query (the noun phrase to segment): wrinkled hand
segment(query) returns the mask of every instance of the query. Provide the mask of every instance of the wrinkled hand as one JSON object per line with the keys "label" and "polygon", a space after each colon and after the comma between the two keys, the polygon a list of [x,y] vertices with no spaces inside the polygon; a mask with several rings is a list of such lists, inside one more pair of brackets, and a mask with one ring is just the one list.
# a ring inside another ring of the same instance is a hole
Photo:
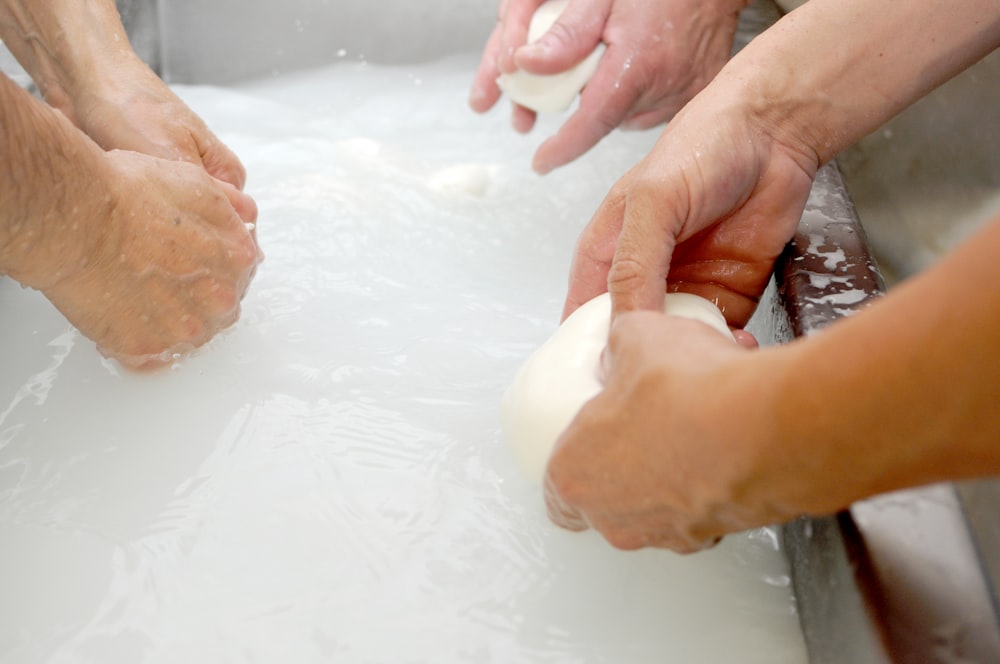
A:
{"label": "wrinkled hand", "polygon": [[547,470],[546,489],[552,519],[568,528],[595,527],[618,547],[663,546],[679,551],[699,551],[725,533],[774,522],[794,515],[766,492],[778,482],[758,441],[743,435],[756,414],[754,372],[738,370],[748,353],[692,322],[665,317],[658,311],[665,289],[692,292],[717,303],[732,327],[742,328],[752,313],[770,277],[775,260],[796,228],[820,161],[805,145],[785,145],[771,135],[775,126],[754,115],[755,103],[740,86],[713,85],[688,104],[667,126],[651,153],[615,185],[580,238],[574,259],[564,316],[607,289],[612,297],[612,330],[605,360],[605,390],[585,406],[557,444]]}
{"label": "wrinkled hand", "polygon": [[[666,121],[711,80],[730,57],[739,12],[747,4],[745,0],[665,0],[638,2],[631,0],[574,0],[544,37],[534,44],[525,45],[530,19],[542,0],[504,0],[499,10],[498,23],[488,41],[472,85],[469,103],[479,113],[491,108],[502,94],[495,81],[500,74],[522,69],[535,74],[552,74],[567,70],[588,55],[602,41],[608,45],[597,71],[582,93],[578,108],[555,134],[540,146],[533,159],[533,168],[542,174],[577,159],[615,128],[645,129]],[[533,127],[536,117],[532,110],[514,105],[512,121],[516,131],[527,132]]]}
{"label": "wrinkled hand", "polygon": [[749,106],[726,91],[708,90],[686,106],[666,128],[650,154],[615,184],[580,237],[572,265],[564,318],[585,302],[606,291],[611,293],[613,317],[626,310],[659,309],[665,289],[692,292],[718,304],[732,327],[741,328],[750,317],[770,277],[775,260],[795,231],[820,162],[810,150],[782,144],[770,136],[768,126],[746,110]]}
{"label": "wrinkled hand", "polygon": [[112,76],[96,77],[71,95],[69,108],[63,110],[79,128],[105,150],[129,150],[165,159],[188,162],[203,166],[209,174],[242,190],[246,180],[246,171],[239,159],[170,88],[136,56],[130,54],[115,65]]}
{"label": "wrinkled hand", "polygon": [[257,210],[254,201],[231,185],[209,177],[202,168],[185,163],[158,159],[134,152],[114,151],[105,154],[110,171],[111,197],[102,214],[83,215],[60,232],[61,237],[50,243],[53,265],[68,264],[71,246],[77,248],[78,267],[42,291],[80,332],[96,342],[101,353],[131,368],[146,369],[165,365],[208,341],[215,334],[238,319],[240,304],[261,257],[253,231],[247,225],[256,221]]}
{"label": "wrinkled hand", "polygon": [[577,531],[591,526],[618,548],[662,547],[688,554],[713,545],[725,534],[783,521],[795,516],[773,499],[775,458],[760,441],[743,434],[745,425],[754,418],[752,372],[741,371],[748,357],[763,352],[746,350],[755,344],[744,335],[739,346],[700,322],[649,312],[631,312],[615,322],[603,360],[605,390],[585,405],[558,441],[549,462],[545,478],[545,494],[550,516],[557,525]]}

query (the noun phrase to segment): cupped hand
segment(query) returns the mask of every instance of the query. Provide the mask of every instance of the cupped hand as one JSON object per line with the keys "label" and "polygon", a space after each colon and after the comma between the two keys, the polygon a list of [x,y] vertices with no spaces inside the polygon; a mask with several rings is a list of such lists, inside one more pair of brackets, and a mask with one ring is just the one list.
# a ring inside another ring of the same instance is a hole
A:
{"label": "cupped hand", "polygon": [[819,163],[814,153],[805,148],[782,144],[772,136],[772,128],[753,113],[754,104],[724,91],[707,90],[686,106],[666,128],[650,154],[615,184],[580,237],[574,255],[563,318],[585,302],[606,291],[611,293],[613,318],[625,310],[659,309],[665,289],[693,292],[717,304],[732,327],[741,328],[750,317],[770,277],[775,260],[795,232]]}
{"label": "cupped hand", "polygon": [[165,83],[136,56],[129,55],[116,62],[111,75],[96,76],[69,96],[70,107],[62,110],[80,129],[105,150],[129,150],[165,159],[190,162],[202,166],[212,176],[242,190],[246,180],[246,171],[239,159]]}
{"label": "cupped hand", "polygon": [[[665,122],[712,79],[730,57],[739,12],[746,4],[745,0],[672,0],[665,2],[628,2],[624,0],[573,0],[551,29],[535,44],[525,45],[528,25],[535,9],[542,3],[537,0],[508,0],[501,5],[498,23],[488,41],[470,93],[470,106],[480,113],[492,107],[502,95],[495,81],[499,75],[520,69],[537,74],[554,74],[568,69],[585,58],[601,41],[608,45],[595,75],[583,90],[579,106],[555,134],[540,146],[533,159],[533,169],[544,174],[581,156],[615,128],[644,129]],[[536,117],[532,110],[514,105],[512,122],[516,130],[526,132],[533,127]]]}
{"label": "cupped hand", "polygon": [[58,241],[53,243],[53,264],[66,264],[68,256],[67,246],[76,245],[80,258],[76,269],[67,269],[56,283],[40,288],[56,307],[85,335],[96,342],[101,353],[137,370],[164,366],[202,344],[237,320],[241,302],[261,256],[252,227],[258,211],[253,200],[230,184],[210,177],[202,168],[186,163],[159,159],[126,150],[105,153],[110,193],[102,208],[103,214],[85,215],[66,224]]}
{"label": "cupped hand", "polygon": [[700,322],[649,312],[631,312],[616,319],[603,360],[605,390],[585,405],[558,441],[548,463],[544,485],[549,514],[555,524],[574,530],[594,528],[618,549],[661,547],[688,554],[712,546],[725,534],[789,519],[795,515],[772,498],[772,482],[765,437],[755,436],[754,385],[747,380],[746,359],[763,351],[747,350],[752,341],[736,344]]}

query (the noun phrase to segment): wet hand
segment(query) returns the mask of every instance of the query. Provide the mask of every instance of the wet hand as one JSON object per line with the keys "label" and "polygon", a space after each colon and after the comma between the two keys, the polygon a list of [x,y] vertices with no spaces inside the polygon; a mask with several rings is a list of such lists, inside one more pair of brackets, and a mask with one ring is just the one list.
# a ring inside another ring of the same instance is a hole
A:
{"label": "wet hand", "polygon": [[759,471],[767,465],[766,445],[745,431],[758,431],[752,424],[754,402],[744,366],[756,343],[744,332],[737,346],[700,322],[665,316],[656,312],[634,312],[620,317],[614,325],[604,359],[604,390],[582,409],[558,442],[547,466],[544,490],[550,517],[560,527],[576,530],[595,528],[616,548],[660,547],[688,554],[716,544],[725,534],[790,518],[791,514],[770,501],[769,473]]}
{"label": "wet hand", "polygon": [[708,90],[685,107],[666,128],[650,154],[615,184],[580,237],[575,252],[563,318],[583,303],[608,290],[612,296],[613,317],[628,310],[658,309],[665,289],[689,291],[717,303],[732,327],[744,327],[769,279],[776,259],[795,231],[818,165],[815,154],[776,142],[742,102],[723,89],[719,92]]}
{"label": "wet hand", "polygon": [[173,91],[133,54],[116,63],[112,76],[96,74],[88,84],[79,87],[71,96],[67,116],[104,150],[129,150],[165,159],[190,162],[202,166],[212,176],[242,190],[246,180],[246,171],[239,159]]}
{"label": "wet hand", "polygon": [[57,282],[40,288],[63,314],[106,355],[133,369],[148,369],[166,365],[204,343],[237,320],[242,299],[262,257],[251,225],[256,222],[257,210],[254,201],[231,185],[208,176],[202,168],[185,163],[158,159],[134,152],[116,151],[105,153],[110,193],[102,208],[105,214],[90,215],[67,227],[58,241],[50,241],[54,261],[69,260],[59,249],[75,245],[79,257],[76,269],[66,271]]}
{"label": "wet hand", "polygon": [[[519,69],[538,74],[552,74],[567,70],[587,56],[601,41],[608,45],[598,69],[581,96],[579,107],[553,136],[542,144],[532,160],[534,169],[542,174],[578,158],[615,128],[645,129],[666,121],[711,80],[729,58],[739,11],[747,4],[742,0],[716,0],[707,3],[690,0],[637,3],[620,0],[574,0],[545,36],[534,44],[526,45],[527,25],[540,2],[533,0],[511,0],[501,5],[498,23],[487,44],[472,86],[470,105],[480,113],[492,107],[502,94],[494,81],[498,75]],[[514,105],[512,122],[517,131],[530,131],[536,119],[534,111]]]}

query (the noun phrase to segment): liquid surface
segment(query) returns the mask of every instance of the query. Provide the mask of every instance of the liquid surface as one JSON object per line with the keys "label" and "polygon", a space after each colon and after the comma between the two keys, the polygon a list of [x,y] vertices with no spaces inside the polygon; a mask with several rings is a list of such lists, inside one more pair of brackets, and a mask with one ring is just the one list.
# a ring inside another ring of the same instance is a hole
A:
{"label": "liquid surface", "polygon": [[259,236],[267,257],[251,287],[240,322],[174,369],[150,376],[128,375],[98,354],[39,294],[0,280],[4,334],[0,365],[0,662],[296,662],[755,662],[800,664],[806,660],[783,557],[769,529],[731,536],[713,551],[686,558],[659,551],[617,552],[596,535],[561,532],[547,521],[539,490],[519,474],[499,433],[499,402],[518,365],[556,329],[574,240],[614,180],[650,148],[655,134],[616,134],[577,163],[542,179],[529,171],[530,156],[557,120],[524,138],[509,129],[507,108],[482,118],[466,110],[465,97],[475,62],[470,56],[397,70],[352,63],[229,89],[177,88],[179,92],[244,160],[260,211]]}

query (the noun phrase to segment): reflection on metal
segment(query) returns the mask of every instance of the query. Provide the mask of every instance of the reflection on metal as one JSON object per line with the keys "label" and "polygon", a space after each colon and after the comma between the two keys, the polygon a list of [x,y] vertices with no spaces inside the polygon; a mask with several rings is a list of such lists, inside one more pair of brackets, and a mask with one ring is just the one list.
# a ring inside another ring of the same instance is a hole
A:
{"label": "reflection on metal", "polygon": [[783,541],[790,568],[801,625],[812,664],[887,664],[893,661],[889,656],[881,625],[862,591],[865,584],[857,575],[857,532],[849,515],[845,512],[833,517],[814,519],[804,517],[785,525]]}
{"label": "reflection on metal", "polygon": [[1000,615],[1000,604],[997,593],[1000,588],[1000,508],[1000,480],[984,480],[964,482],[956,485],[956,493],[967,520],[974,545],[990,584],[991,596],[995,611]]}
{"label": "reflection on metal", "polygon": [[[943,484],[880,496],[859,503],[836,516],[818,519],[802,518],[786,525],[783,532],[803,629],[812,662],[825,664],[942,663],[1000,662],[1000,626],[994,589],[1000,587],[1000,483],[977,482],[959,485]],[[770,309],[774,337],[764,343],[779,343],[810,334],[862,308],[885,293],[885,285],[837,165],[831,163],[820,170],[797,231],[775,268],[776,297],[761,304]],[[741,21],[741,28],[764,30],[775,18],[777,10],[771,2],[754,2]]]}
{"label": "reflection on metal", "polygon": [[1000,662],[1000,634],[988,583],[984,577],[973,541],[953,484],[941,484],[876,497],[852,506],[850,515],[857,527],[860,550],[857,562],[870,605],[875,611],[894,661],[907,664]]}
{"label": "reflection on metal", "polygon": [[885,285],[874,259],[870,255],[864,231],[860,225],[836,165],[832,163],[820,169],[796,233],[776,273],[779,289],[791,322],[792,332],[796,337],[810,334],[830,322],[862,308],[885,291]]}
{"label": "reflection on metal", "polygon": [[[1000,662],[1000,629],[990,580],[981,561],[996,581],[1000,552],[996,523],[997,492],[984,483],[960,487],[970,508],[968,522],[955,485],[945,484],[879,496],[859,503],[835,517],[797,520],[783,529],[803,628],[812,662],[842,664]],[[813,333],[863,307],[883,294],[885,287],[835,164],[825,165],[817,178],[797,232],[776,266],[777,297],[787,324],[774,327],[787,337],[772,340],[778,342]]]}

